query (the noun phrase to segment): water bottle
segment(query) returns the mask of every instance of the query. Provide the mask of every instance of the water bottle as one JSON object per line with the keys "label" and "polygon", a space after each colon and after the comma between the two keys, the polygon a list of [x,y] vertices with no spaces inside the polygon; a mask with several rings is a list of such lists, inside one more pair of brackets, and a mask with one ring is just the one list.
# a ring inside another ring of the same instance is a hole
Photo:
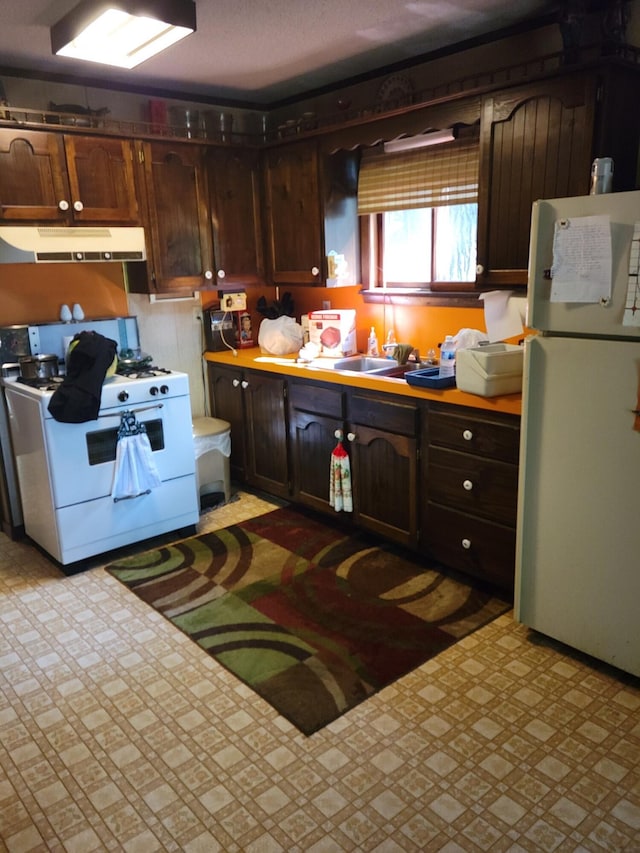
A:
{"label": "water bottle", "polygon": [[452,335],[447,335],[441,346],[440,357],[439,378],[446,378],[455,376],[455,357],[456,347]]}

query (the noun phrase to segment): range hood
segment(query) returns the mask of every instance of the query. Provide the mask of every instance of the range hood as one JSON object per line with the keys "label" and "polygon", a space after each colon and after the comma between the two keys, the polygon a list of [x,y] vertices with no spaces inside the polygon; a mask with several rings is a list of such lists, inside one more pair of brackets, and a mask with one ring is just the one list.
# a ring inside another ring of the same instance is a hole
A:
{"label": "range hood", "polygon": [[144,230],[140,227],[116,227],[104,226],[92,227],[6,226],[0,225],[0,263],[104,262],[146,261]]}

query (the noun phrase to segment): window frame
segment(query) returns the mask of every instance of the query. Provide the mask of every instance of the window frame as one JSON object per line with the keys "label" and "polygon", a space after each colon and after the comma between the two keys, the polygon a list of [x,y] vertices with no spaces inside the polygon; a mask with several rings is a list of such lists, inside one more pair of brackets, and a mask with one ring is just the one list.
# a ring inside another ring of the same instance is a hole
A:
{"label": "window frame", "polygon": [[[452,300],[458,304],[468,304],[471,298],[475,300],[483,288],[479,288],[477,276],[474,280],[461,282],[434,281],[421,283],[398,282],[384,285],[382,277],[382,265],[380,261],[383,244],[383,213],[367,213],[358,215],[362,293],[365,301],[387,301],[391,298],[402,297],[407,304],[422,302],[427,298],[433,303],[434,296],[438,304],[452,304]],[[457,128],[457,140],[472,140],[478,144],[478,172],[480,164],[479,129],[478,124]],[[437,217],[432,223],[432,239],[436,240]],[[435,258],[433,252],[431,256],[432,278],[434,273]],[[479,206],[479,190],[477,202]]]}

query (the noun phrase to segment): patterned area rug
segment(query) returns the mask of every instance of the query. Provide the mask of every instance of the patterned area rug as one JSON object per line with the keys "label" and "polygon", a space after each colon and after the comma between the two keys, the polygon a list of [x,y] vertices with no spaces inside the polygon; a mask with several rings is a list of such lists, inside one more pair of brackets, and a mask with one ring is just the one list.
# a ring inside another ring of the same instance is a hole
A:
{"label": "patterned area rug", "polygon": [[509,603],[417,562],[413,556],[362,533],[351,533],[290,506],[235,525],[113,563],[106,569],[180,629],[262,697],[306,735],[310,735],[391,682],[511,608]]}

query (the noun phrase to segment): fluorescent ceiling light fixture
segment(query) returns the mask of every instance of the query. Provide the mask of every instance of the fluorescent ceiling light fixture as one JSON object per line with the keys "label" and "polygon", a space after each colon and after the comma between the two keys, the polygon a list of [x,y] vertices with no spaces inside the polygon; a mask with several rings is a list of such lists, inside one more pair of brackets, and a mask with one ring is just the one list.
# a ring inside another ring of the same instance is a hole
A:
{"label": "fluorescent ceiling light fixture", "polygon": [[81,0],[83,1],[51,28],[52,51],[56,55],[95,62],[128,69],[133,68],[196,30],[195,5],[192,0]]}
{"label": "fluorescent ceiling light fixture", "polygon": [[384,153],[393,153],[419,149],[439,144],[454,141],[456,137],[455,129],[447,129],[394,140],[384,143]]}

